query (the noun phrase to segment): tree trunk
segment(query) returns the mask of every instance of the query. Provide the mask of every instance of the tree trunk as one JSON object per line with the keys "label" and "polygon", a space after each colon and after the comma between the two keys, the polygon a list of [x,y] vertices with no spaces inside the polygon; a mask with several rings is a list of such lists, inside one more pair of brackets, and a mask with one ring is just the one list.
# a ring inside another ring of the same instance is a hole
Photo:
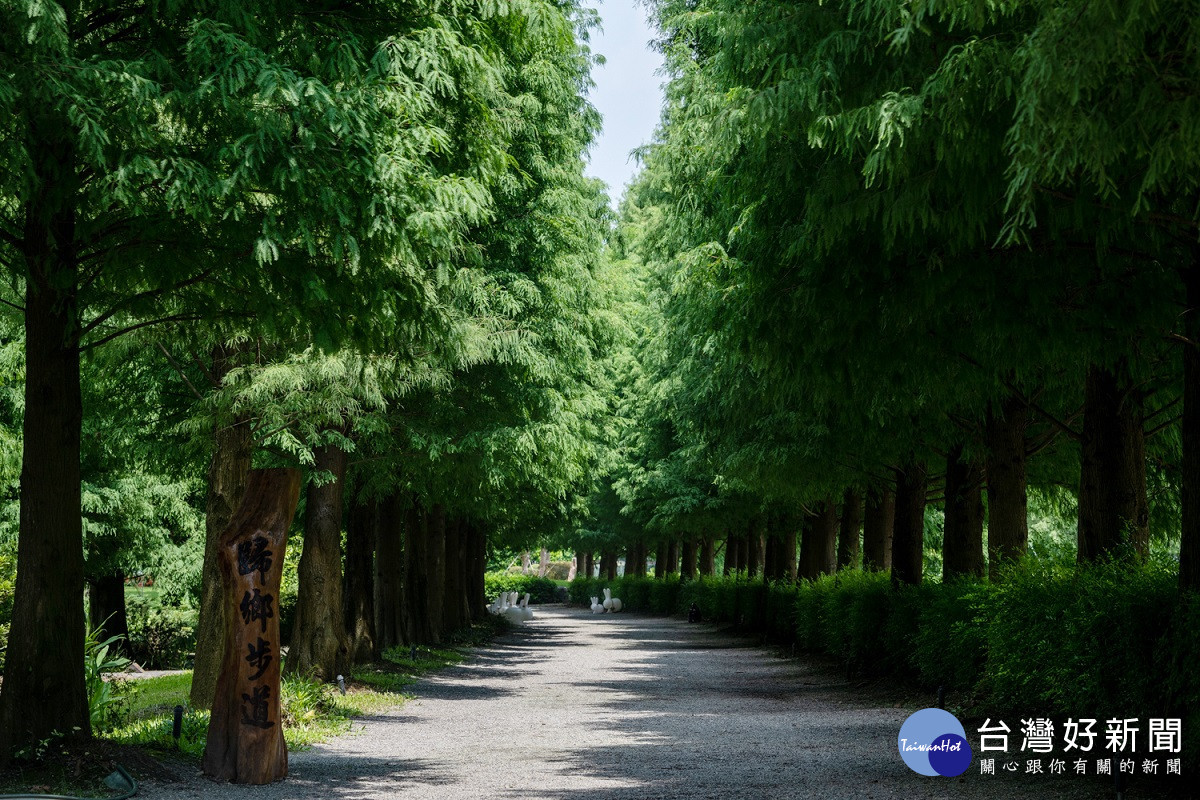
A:
{"label": "tree trunk", "polygon": [[763,562],[764,536],[764,519],[762,515],[755,515],[749,522],[746,536],[747,548],[747,561],[746,566],[747,576],[752,578],[760,575]]}
{"label": "tree trunk", "polygon": [[1183,344],[1184,378],[1181,490],[1182,516],[1180,548],[1180,587],[1185,590],[1200,590],[1200,262],[1194,253],[1192,264],[1185,271],[1187,309],[1184,318],[1184,329],[1188,343]]}
{"label": "tree trunk", "polygon": [[988,451],[985,464],[987,482],[988,548],[989,576],[996,580],[1004,563],[1024,557],[1027,548],[1028,530],[1026,468],[1026,444],[1025,437],[1029,415],[1027,406],[1016,396],[1011,396],[1005,400],[999,416],[989,411],[985,424],[985,434]]}
{"label": "tree trunk", "polygon": [[837,559],[837,565],[839,569],[851,568],[857,565],[859,561],[863,502],[861,495],[854,490],[848,489],[844,493],[838,538]]}
{"label": "tree trunk", "polygon": [[[190,695],[190,703],[193,708],[206,709],[211,708],[218,674],[223,660],[225,633],[223,628],[221,582],[217,548],[220,535],[224,531],[243,498],[254,447],[251,426],[248,418],[243,416],[232,419],[226,424],[218,423],[214,433],[214,450],[208,473],[208,488],[206,500],[206,535],[200,604],[198,615],[196,652]],[[214,379],[221,382],[234,366],[239,353],[237,348],[215,347],[212,355]]]}
{"label": "tree trunk", "polygon": [[353,663],[367,663],[377,658],[374,599],[374,551],[378,511],[378,501],[373,501],[366,505],[351,504],[347,522],[344,604],[346,625],[350,644],[351,659]]}
{"label": "tree trunk", "polygon": [[526,575],[530,574],[531,564],[531,555],[527,550],[521,553],[521,574]]}
{"label": "tree trunk", "polygon": [[88,581],[88,619],[90,629],[99,632],[99,640],[103,641],[114,636],[122,637],[122,641],[115,648],[128,653],[128,639],[129,633],[125,600],[125,577],[122,571],[118,570],[114,574],[97,577]]}
{"label": "tree trunk", "polygon": [[1107,555],[1147,555],[1149,542],[1147,493],[1142,404],[1141,395],[1129,378],[1127,368],[1123,363],[1114,371],[1094,365],[1089,368],[1086,380],[1083,432],[1081,443],[1081,476],[1079,496],[1078,539],[1078,559],[1081,563],[1095,560]]}
{"label": "tree trunk", "polygon": [[595,572],[594,553],[590,550],[585,553],[585,573],[586,577],[591,578],[595,576]]}
{"label": "tree trunk", "polygon": [[443,608],[445,603],[446,583],[445,541],[446,533],[446,517],[445,506],[436,502],[426,516],[427,522],[423,530],[426,536],[426,559],[428,601],[429,644],[440,644],[443,632],[442,627]]}
{"label": "tree trunk", "polygon": [[668,564],[668,550],[669,546],[666,539],[659,541],[656,547],[655,558],[654,577],[659,580],[666,575]]}
{"label": "tree trunk", "polygon": [[314,472],[330,472],[333,479],[321,486],[310,480],[307,489],[302,552],[298,568],[298,592],[290,647],[285,672],[290,675],[309,675],[321,682],[333,681],[347,670],[349,652],[343,614],[342,553],[341,546],[344,480],[348,454],[337,445],[327,444],[315,449]]}
{"label": "tree trunk", "polygon": [[984,569],[983,546],[983,530],[984,512],[982,498],[983,466],[975,459],[964,459],[961,447],[955,447],[947,459],[945,486],[945,503],[943,549],[943,582],[962,576],[982,577]]}
{"label": "tree trunk", "polygon": [[576,551],[574,557],[571,570],[568,576],[569,581],[574,580],[575,578],[587,575],[586,570],[587,555],[582,551]]}
{"label": "tree trunk", "polygon": [[543,547],[540,549],[539,560],[538,577],[545,578],[546,576],[549,564],[549,553],[547,547]]}
{"label": "tree trunk", "polygon": [[715,543],[712,536],[706,536],[702,538],[700,550],[698,570],[701,577],[711,577],[715,575]]}
{"label": "tree trunk", "polygon": [[466,546],[469,556],[469,564],[467,576],[467,594],[470,618],[474,621],[483,620],[487,615],[486,607],[489,601],[486,597],[485,576],[487,570],[486,531],[482,526],[469,518],[466,519],[467,542]]}
{"label": "tree trunk", "polygon": [[374,598],[376,646],[379,651],[398,646],[405,641],[403,588],[405,564],[402,520],[406,513],[407,500],[397,492],[378,504],[375,529]]}
{"label": "tree trunk", "polygon": [[825,574],[830,574],[836,569],[836,545],[838,530],[838,520],[835,503],[828,500],[820,504],[817,514],[803,529],[798,574],[801,579],[814,580]]}
{"label": "tree trunk", "polygon": [[723,576],[736,575],[738,568],[737,562],[738,544],[738,537],[727,532],[726,537],[725,553],[723,559],[723,568],[722,572]]}
{"label": "tree trunk", "polygon": [[697,552],[696,541],[693,536],[686,536],[683,542],[682,549],[682,561],[679,571],[682,580],[693,580],[696,576],[696,568]]}
{"label": "tree trunk", "polygon": [[82,530],[80,452],[82,410],[77,296],[78,272],[75,236],[75,161],[72,147],[63,137],[70,126],[46,108],[53,119],[34,114],[28,132],[29,178],[38,185],[25,205],[21,248],[25,267],[25,384],[16,581],[3,686],[0,690],[0,763],[5,763],[13,750],[48,739],[56,730],[82,739],[91,735],[83,668],[85,625],[83,602],[84,570]]}
{"label": "tree trunk", "polygon": [[[602,560],[601,571],[607,580],[612,581],[616,579],[618,565],[616,552],[611,550],[602,552]],[[607,564],[602,563],[604,559],[607,559]]]}
{"label": "tree trunk", "polygon": [[433,577],[430,570],[430,514],[425,511],[414,501],[405,514],[404,534],[405,548],[405,578],[402,590],[405,625],[406,644],[434,644],[435,633],[431,611]]}
{"label": "tree trunk", "polygon": [[219,565],[221,570],[225,640],[223,661],[217,684],[202,765],[205,774],[216,780],[248,784],[267,784],[287,776],[287,755],[281,712],[278,598],[283,570],[287,533],[298,503],[301,478],[297,470],[276,469],[251,471],[243,502],[219,540]]}
{"label": "tree trunk", "polygon": [[892,543],[895,513],[895,496],[890,490],[873,489],[867,493],[864,515],[863,536],[863,568],[878,571],[890,571],[892,562]]}
{"label": "tree trunk", "polygon": [[462,566],[464,553],[460,543],[460,520],[456,516],[446,520],[443,547],[443,562],[445,566],[444,597],[442,612],[442,631],[449,634],[459,629],[463,624],[462,616],[465,597],[465,584]]}
{"label": "tree trunk", "polygon": [[781,514],[780,523],[782,534],[782,540],[780,553],[781,563],[781,578],[792,584],[796,582],[798,575],[798,523],[797,518],[791,511]]}
{"label": "tree trunk", "polygon": [[924,512],[927,498],[927,473],[924,464],[914,463],[897,472],[897,483],[893,537],[892,568],[892,582],[898,584],[918,584],[922,581],[923,561]]}

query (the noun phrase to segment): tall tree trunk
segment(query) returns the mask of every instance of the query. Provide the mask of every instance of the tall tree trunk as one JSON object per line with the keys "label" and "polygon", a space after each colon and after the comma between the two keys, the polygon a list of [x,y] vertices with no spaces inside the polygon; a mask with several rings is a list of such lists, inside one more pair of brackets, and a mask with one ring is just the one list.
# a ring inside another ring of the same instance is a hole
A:
{"label": "tall tree trunk", "polygon": [[666,572],[667,575],[679,573],[679,543],[678,539],[673,537],[668,541]]}
{"label": "tall tree trunk", "polygon": [[521,570],[522,574],[527,575],[530,573],[531,567],[531,555],[527,550],[521,553]]}
{"label": "tall tree trunk", "polygon": [[943,582],[962,576],[982,577],[984,568],[983,547],[983,528],[984,512],[982,498],[983,467],[977,460],[964,458],[961,447],[955,447],[948,456],[946,469],[943,550]]}
{"label": "tall tree trunk", "polygon": [[747,557],[746,566],[747,576],[752,578],[758,576],[761,571],[763,560],[764,532],[764,515],[754,515],[748,525],[746,537],[747,547]]}
{"label": "tall tree trunk", "polygon": [[429,644],[441,644],[443,609],[445,603],[446,581],[445,543],[446,531],[446,513],[444,504],[435,503],[427,516],[427,523],[424,529],[426,537],[426,561],[428,596],[428,620],[430,635]]}
{"label": "tall tree trunk", "polygon": [[444,594],[441,626],[444,633],[449,634],[459,629],[462,624],[462,609],[464,601],[464,577],[462,567],[463,553],[460,543],[460,521],[458,517],[446,518],[443,545],[443,562],[445,566]]}
{"label": "tall tree trunk", "polygon": [[582,551],[575,551],[574,559],[572,569],[568,576],[568,581],[587,575],[586,569],[587,555]]}
{"label": "tall tree trunk", "polygon": [[738,537],[727,531],[726,538],[725,551],[723,559],[723,568],[722,572],[723,576],[737,575],[738,567]]}
{"label": "tall tree trunk", "polygon": [[546,578],[546,576],[549,564],[549,553],[546,547],[540,547],[538,577]]}
{"label": "tall tree trunk", "polygon": [[989,411],[985,424],[985,434],[988,453],[985,462],[987,485],[988,548],[989,574],[992,579],[996,579],[1005,562],[1019,559],[1026,554],[1028,535],[1026,460],[1026,430],[1028,425],[1029,409],[1015,394],[1005,400],[998,414]]}
{"label": "tall tree trunk", "polygon": [[798,532],[799,526],[798,519],[794,513],[787,511],[781,515],[780,522],[782,537],[780,556],[782,562],[780,566],[781,572],[781,578],[792,584],[796,582],[798,575],[798,553],[799,549]]}
{"label": "tall tree trunk", "polygon": [[763,567],[762,571],[764,582],[768,582],[777,579],[778,537],[778,515],[772,512],[766,516],[766,532],[764,537],[763,560]]}
{"label": "tall tree trunk", "polygon": [[1095,560],[1109,554],[1146,555],[1149,546],[1148,513],[1142,399],[1138,389],[1133,386],[1126,365],[1120,364],[1115,371],[1092,365],[1086,377],[1083,433],[1081,441],[1081,476],[1079,496],[1078,541],[1078,561],[1083,562]]}
{"label": "tall tree trunk", "polygon": [[103,641],[114,636],[123,638],[116,648],[128,653],[128,638],[129,634],[125,598],[125,576],[120,569],[113,574],[100,576],[88,580],[88,622],[91,629],[99,632],[99,639]]}
{"label": "tall tree trunk", "polygon": [[408,500],[397,492],[380,502],[377,509],[375,532],[374,594],[376,645],[379,652],[402,644],[407,637],[405,629],[403,588],[405,569],[403,522],[407,513]]}
{"label": "tall tree trunk", "polygon": [[887,489],[872,489],[867,493],[864,513],[863,536],[863,568],[878,571],[890,571],[892,562],[892,546],[895,512],[895,494]]}
{"label": "tall tree trunk", "polygon": [[19,493],[19,530],[15,592],[3,685],[0,689],[0,762],[5,762],[12,750],[49,738],[54,730],[87,738],[91,733],[83,669],[85,625],[83,602],[84,570],[81,516],[80,455],[82,412],[77,296],[78,270],[75,236],[76,169],[73,148],[62,136],[70,127],[51,110],[44,111],[55,118],[33,115],[28,133],[29,178],[38,185],[25,205],[22,248],[25,265],[25,373],[22,463]]}
{"label": "tall tree trunk", "polygon": [[683,541],[682,552],[682,562],[680,566],[680,575],[682,580],[691,580],[696,577],[697,559],[697,551],[696,540],[694,536],[687,535]]}
{"label": "tall tree trunk", "polygon": [[350,646],[351,659],[353,663],[367,663],[377,658],[374,599],[374,552],[376,532],[378,521],[378,501],[372,501],[367,504],[351,504],[347,521],[344,600],[345,620]]}
{"label": "tall tree trunk", "polygon": [[485,576],[487,569],[486,532],[482,525],[469,518],[467,523],[468,539],[468,550],[470,554],[470,565],[468,575],[468,588],[467,593],[471,620],[483,620],[487,614],[486,607],[488,603],[485,587]]}
{"label": "tall tree trunk", "polygon": [[712,535],[706,535],[701,541],[698,570],[700,577],[711,577],[715,575],[715,543]]}
{"label": "tall tree trunk", "polygon": [[1184,329],[1188,342],[1184,346],[1184,391],[1182,433],[1182,460],[1181,483],[1182,521],[1180,547],[1180,585],[1182,589],[1200,590],[1200,254],[1194,250],[1192,262],[1185,270],[1187,310],[1184,319]]}
{"label": "tall tree trunk", "polygon": [[667,571],[668,559],[668,543],[666,539],[658,541],[656,548],[655,557],[654,577],[657,579],[664,577]]}
{"label": "tall tree trunk", "polygon": [[863,497],[858,492],[848,488],[844,493],[838,540],[837,565],[839,569],[850,568],[859,563]]}
{"label": "tall tree trunk", "polygon": [[803,528],[798,576],[803,579],[814,580],[822,575],[833,573],[836,567],[836,544],[838,529],[838,520],[835,503],[828,500],[821,503],[816,516]]}
{"label": "tall tree trunk", "polygon": [[310,675],[319,681],[328,682],[345,672],[349,664],[349,652],[343,614],[342,552],[341,548],[343,501],[347,453],[337,445],[327,444],[315,449],[314,472],[330,472],[332,479],[319,487],[312,479],[307,486],[302,553],[298,567],[298,591],[292,635],[285,671],[290,675]]}
{"label": "tall tree trunk", "polygon": [[923,561],[924,514],[927,498],[927,472],[924,464],[912,463],[897,472],[897,484],[893,533],[892,576],[893,583],[918,584],[922,581]]}
{"label": "tall tree trunk", "polygon": [[[250,421],[244,416],[218,422],[214,435],[214,452],[209,466],[205,524],[206,534],[200,604],[198,615],[196,654],[189,702],[193,708],[210,709],[213,701],[217,679],[223,660],[223,650],[225,639],[222,588],[218,556],[219,538],[243,499],[254,446]],[[215,347],[212,355],[214,379],[221,382],[235,366],[240,352],[239,348]]]}
{"label": "tall tree trunk", "polygon": [[590,550],[585,553],[585,573],[586,577],[591,578],[595,576],[595,572],[594,553]]}
{"label": "tall tree trunk", "polygon": [[287,751],[284,739],[281,706],[279,615],[275,614],[285,559],[287,535],[300,495],[301,476],[298,470],[275,469],[250,472],[243,504],[237,510],[218,545],[224,602],[222,612],[226,639],[202,764],[203,773],[214,780],[253,784],[268,784],[287,776]]}
{"label": "tall tree trunk", "polygon": [[[617,575],[618,561],[616,552],[611,550],[603,551],[602,556],[601,573],[607,580],[612,581],[616,579]],[[603,563],[606,558],[607,564]]]}

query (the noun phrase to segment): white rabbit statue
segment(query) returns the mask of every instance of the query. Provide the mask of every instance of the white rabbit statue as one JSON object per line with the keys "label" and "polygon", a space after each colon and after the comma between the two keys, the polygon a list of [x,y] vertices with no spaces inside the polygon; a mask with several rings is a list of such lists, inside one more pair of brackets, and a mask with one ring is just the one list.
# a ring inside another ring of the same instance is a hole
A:
{"label": "white rabbit statue", "polygon": [[612,597],[610,588],[605,588],[603,591],[605,598],[603,605],[603,607],[606,611],[617,612],[621,611],[622,604],[619,598]]}
{"label": "white rabbit statue", "polygon": [[598,597],[593,596],[591,599],[591,605],[590,607],[593,614],[603,613],[605,610],[604,606],[599,602]]}
{"label": "white rabbit statue", "polygon": [[530,593],[526,593],[522,599],[519,608],[522,613],[524,621],[528,621],[534,619],[534,613],[528,606],[531,597]]}
{"label": "white rabbit statue", "polygon": [[502,614],[507,606],[507,593],[501,593],[496,599],[487,609],[491,614],[496,615]]}

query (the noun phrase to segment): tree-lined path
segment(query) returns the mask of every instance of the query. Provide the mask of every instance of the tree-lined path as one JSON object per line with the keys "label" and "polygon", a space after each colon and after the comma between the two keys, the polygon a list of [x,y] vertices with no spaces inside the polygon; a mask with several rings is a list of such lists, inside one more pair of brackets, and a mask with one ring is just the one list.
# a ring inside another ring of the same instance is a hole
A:
{"label": "tree-lined path", "polygon": [[218,786],[198,776],[185,784],[147,786],[145,797],[350,798],[607,798],[619,800],[688,797],[737,798],[827,797],[848,798],[936,797],[1094,797],[1095,783],[1043,776],[1026,784],[975,775],[976,767],[960,780],[933,780],[908,772],[896,754],[895,734],[912,708],[897,708],[892,698],[845,683],[837,674],[803,660],[785,659],[742,638],[675,619],[630,615],[593,617],[583,609],[540,608],[536,619],[476,654],[468,663],[428,678],[412,688],[416,698],[395,712],[363,720],[353,734],[292,756],[289,781],[264,787]]}

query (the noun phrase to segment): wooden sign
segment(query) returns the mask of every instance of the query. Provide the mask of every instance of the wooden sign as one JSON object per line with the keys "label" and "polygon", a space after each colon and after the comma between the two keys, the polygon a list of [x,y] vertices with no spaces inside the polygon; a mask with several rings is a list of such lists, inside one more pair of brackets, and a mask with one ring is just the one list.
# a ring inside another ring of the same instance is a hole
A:
{"label": "wooden sign", "polygon": [[220,538],[218,557],[222,580],[225,645],[221,671],[218,678],[203,763],[203,773],[216,780],[248,784],[267,784],[287,776],[287,751],[283,735],[280,708],[279,597],[287,533],[299,499],[301,476],[296,469],[251,470],[243,502]]}

